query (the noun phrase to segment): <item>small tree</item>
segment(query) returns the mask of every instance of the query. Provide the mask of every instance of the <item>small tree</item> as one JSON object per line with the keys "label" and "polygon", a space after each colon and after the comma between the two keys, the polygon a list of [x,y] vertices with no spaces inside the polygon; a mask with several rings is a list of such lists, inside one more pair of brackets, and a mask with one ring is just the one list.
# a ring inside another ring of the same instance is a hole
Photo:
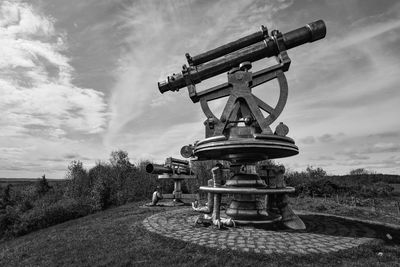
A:
{"label": "small tree", "polygon": [[115,182],[111,176],[112,167],[109,165],[104,163],[98,162],[94,167],[89,170],[89,177],[93,184],[90,195],[95,210],[101,210],[106,208],[113,203],[112,195],[115,195],[116,187]]}
{"label": "small tree", "polygon": [[12,185],[10,184],[6,184],[8,185],[4,188],[0,204],[0,209],[4,209],[8,206],[13,204],[12,198],[11,195],[11,191]]}
{"label": "small tree", "polygon": [[51,187],[48,183],[47,179],[46,178],[44,174],[41,179],[36,183],[36,194],[40,197],[46,194],[51,188]]}
{"label": "small tree", "polygon": [[113,167],[116,167],[129,170],[133,169],[134,165],[130,163],[128,155],[128,152],[122,150],[118,150],[116,151],[112,151],[110,157],[110,162]]}
{"label": "small tree", "polygon": [[112,152],[110,156],[110,160],[112,171],[112,176],[116,183],[117,187],[115,194],[117,204],[121,204],[125,203],[128,199],[128,195],[130,189],[128,185],[131,177],[131,173],[135,171],[134,165],[130,163],[127,151],[119,150]]}
{"label": "small tree", "polygon": [[66,177],[69,181],[68,180],[67,194],[73,197],[80,197],[88,194],[90,190],[91,186],[89,178],[87,172],[83,167],[83,165],[81,161],[73,160],[68,167],[68,169]]}
{"label": "small tree", "polygon": [[308,166],[306,169],[306,171],[310,179],[312,180],[324,178],[326,175],[326,171],[319,167],[316,168],[316,169],[311,166]]}

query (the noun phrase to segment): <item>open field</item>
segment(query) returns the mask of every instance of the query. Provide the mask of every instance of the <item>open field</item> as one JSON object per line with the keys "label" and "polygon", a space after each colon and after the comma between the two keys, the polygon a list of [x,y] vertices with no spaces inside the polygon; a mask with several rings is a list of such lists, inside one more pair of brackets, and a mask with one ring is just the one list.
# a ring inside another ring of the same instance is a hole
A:
{"label": "open field", "polygon": [[[0,186],[5,186],[9,184],[14,185],[26,185],[33,184],[39,181],[42,178],[0,178]],[[46,178],[46,180],[50,183],[48,184],[62,183],[68,181],[65,179],[50,179]]]}
{"label": "open field", "polygon": [[[399,264],[400,244],[387,244],[364,246],[338,253],[303,256],[287,255],[266,255],[238,252],[208,248],[160,236],[144,230],[141,221],[152,214],[163,211],[169,208],[144,209],[139,207],[144,203],[132,203],[123,206],[111,209],[34,232],[30,234],[4,242],[0,244],[0,266],[24,266],[31,265],[52,266],[57,265],[80,266],[109,266],[113,265],[122,266],[242,266],[276,266],[280,265],[295,266],[313,266],[318,265],[335,266],[340,265],[363,266],[394,266]],[[378,252],[383,252],[383,256],[377,256]]]}

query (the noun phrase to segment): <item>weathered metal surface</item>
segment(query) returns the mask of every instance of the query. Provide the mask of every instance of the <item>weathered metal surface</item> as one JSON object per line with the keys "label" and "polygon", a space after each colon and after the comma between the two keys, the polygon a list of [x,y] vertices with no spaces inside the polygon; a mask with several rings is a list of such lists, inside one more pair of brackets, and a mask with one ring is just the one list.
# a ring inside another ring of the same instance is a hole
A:
{"label": "weathered metal surface", "polygon": [[146,166],[146,172],[152,174],[172,174],[173,172],[172,168],[168,167],[164,167],[164,165],[154,164],[149,164],[147,165]]}
{"label": "weathered metal surface", "polygon": [[146,172],[153,174],[160,174],[160,175],[164,174],[183,175],[192,174],[191,170],[189,166],[189,162],[187,160],[183,160],[170,157],[168,158],[167,158],[164,165],[150,163],[150,164],[146,165]]}
{"label": "weathered metal surface", "polygon": [[[182,194],[181,197],[181,199],[187,199],[196,200],[200,198],[199,194]],[[173,199],[175,198],[174,194],[163,194],[163,199]]]}
{"label": "weathered metal surface", "polygon": [[146,165],[146,172],[153,174],[159,174],[157,179],[169,179],[173,180],[174,184],[174,190],[172,194],[176,204],[180,203],[182,198],[185,198],[185,196],[182,192],[181,187],[182,180],[187,179],[195,179],[196,177],[192,172],[190,168],[188,160],[183,160],[170,157],[171,158],[167,158],[164,165],[154,164],[150,164]]}
{"label": "weathered metal surface", "polygon": [[218,187],[200,186],[200,190],[206,192],[218,193],[229,194],[244,194],[255,195],[276,194],[280,194],[291,193],[295,192],[295,188],[291,187],[281,188],[272,189],[268,188],[254,188],[248,187],[250,188],[230,187],[223,187],[225,186]]}
{"label": "weathered metal surface", "polygon": [[194,155],[198,157],[198,159],[203,160],[217,159],[230,161],[238,163],[243,162],[247,162],[249,163],[269,159],[288,157],[298,154],[298,147],[292,143],[292,139],[285,137],[277,138],[278,136],[271,135],[270,139],[243,138],[239,139],[233,139],[222,141],[216,141],[205,139],[198,143],[194,151]]}
{"label": "weathered metal surface", "polygon": [[221,46],[219,47],[203,53],[192,57],[187,53],[186,57],[188,60],[189,65],[198,65],[210,61],[214,59],[230,53],[246,47],[258,42],[262,41],[268,37],[268,31],[266,27],[262,26],[260,31],[241,38],[237,40]]}
{"label": "weathered metal surface", "polygon": [[195,179],[198,178],[194,175],[190,175],[178,174],[180,175],[172,174],[167,174],[163,173],[165,174],[160,174],[158,175],[158,179],[169,179],[178,180],[191,179]]}
{"label": "weathered metal surface", "polygon": [[236,194],[226,210],[227,215],[234,219],[234,221],[240,224],[242,223],[251,224],[261,224],[271,223],[281,219],[282,217],[277,214],[268,212],[263,205],[261,201],[257,199],[255,195],[250,195]]}
{"label": "weathered metal surface", "polygon": [[[234,122],[238,122],[240,117],[247,119],[242,121],[249,125],[257,123],[263,134],[273,134],[268,125],[274,122],[281,113],[286,103],[288,95],[288,88],[287,81],[281,68],[274,67],[268,71],[262,72],[257,78],[256,83],[253,83],[253,76],[251,72],[245,71],[238,71],[228,74],[228,85],[224,87],[215,87],[199,93],[194,92],[191,97],[194,102],[200,101],[201,107],[209,121],[207,126],[210,128],[211,122],[213,130],[206,137],[221,135],[228,126]],[[275,106],[271,106],[252,94],[251,88],[273,79],[278,79],[280,89],[279,98]],[[226,96],[230,96],[219,120],[213,113],[212,114],[207,102]],[[262,110],[269,114],[265,119],[261,111]],[[284,66],[279,64],[280,67]]]}
{"label": "weathered metal surface", "polygon": [[251,174],[237,173],[232,177],[228,180],[226,181],[225,186],[230,187],[228,186],[245,187],[264,188],[268,187],[267,186],[263,180],[262,180],[258,174]]}

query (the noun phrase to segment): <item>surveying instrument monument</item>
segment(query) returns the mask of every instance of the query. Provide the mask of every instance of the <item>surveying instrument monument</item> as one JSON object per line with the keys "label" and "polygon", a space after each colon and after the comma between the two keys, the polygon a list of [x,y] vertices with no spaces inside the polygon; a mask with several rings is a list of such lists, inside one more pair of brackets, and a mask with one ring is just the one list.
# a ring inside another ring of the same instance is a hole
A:
{"label": "surveying instrument monument", "polygon": [[[195,103],[199,102],[205,116],[205,139],[196,142],[192,145],[183,147],[181,151],[182,156],[199,160],[222,160],[230,162],[231,177],[223,183],[222,166],[217,166],[212,169],[213,181],[206,186],[201,186],[200,190],[208,193],[208,206],[198,210],[209,215],[213,224],[219,227],[224,224],[264,224],[280,221],[287,227],[293,229],[305,229],[305,224],[289,207],[287,194],[296,190],[292,187],[287,187],[283,181],[284,167],[273,166],[264,168],[266,180],[261,178],[255,167],[256,163],[264,160],[289,157],[300,153],[294,140],[287,136],[289,129],[285,124],[279,122],[274,131],[270,128],[284,109],[288,95],[288,84],[284,73],[289,70],[291,61],[286,50],[322,39],[326,34],[326,27],[324,21],[320,20],[308,24],[303,27],[284,34],[274,29],[269,35],[267,28],[262,25],[260,31],[196,56],[185,55],[189,65],[183,65],[182,72],[168,76],[166,80],[158,83],[159,92],[176,91],[187,86],[190,99]],[[268,104],[252,93],[252,88],[276,79],[279,85],[279,99],[275,105]],[[202,81],[220,74],[227,72],[227,82],[199,92],[196,89],[196,85]],[[269,57],[276,57],[277,64],[251,73],[252,62]],[[229,98],[219,118],[211,111],[208,102],[224,97]],[[220,215],[221,196],[225,194],[234,195],[226,211],[227,220]],[[266,112],[267,116],[263,115],[262,111]]]}

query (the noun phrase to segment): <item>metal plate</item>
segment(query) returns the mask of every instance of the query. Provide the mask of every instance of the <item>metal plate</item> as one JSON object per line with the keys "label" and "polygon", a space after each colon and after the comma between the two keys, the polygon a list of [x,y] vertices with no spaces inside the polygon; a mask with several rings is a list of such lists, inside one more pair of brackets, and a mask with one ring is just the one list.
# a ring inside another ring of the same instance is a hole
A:
{"label": "metal plate", "polygon": [[277,188],[259,188],[261,189],[253,188],[229,187],[223,187],[225,186],[218,187],[200,186],[200,191],[210,192],[211,193],[232,194],[249,194],[258,195],[273,194],[277,194],[290,193],[295,192],[295,188],[293,187]]}
{"label": "metal plate", "polygon": [[196,156],[201,160],[224,160],[236,162],[254,162],[268,159],[272,159],[288,157],[299,154],[298,147],[294,144],[293,140],[287,137],[283,137],[271,135],[271,138],[267,138],[266,136],[253,138],[242,138],[221,140],[217,140],[210,138],[210,140],[206,139],[196,144],[194,154]]}

